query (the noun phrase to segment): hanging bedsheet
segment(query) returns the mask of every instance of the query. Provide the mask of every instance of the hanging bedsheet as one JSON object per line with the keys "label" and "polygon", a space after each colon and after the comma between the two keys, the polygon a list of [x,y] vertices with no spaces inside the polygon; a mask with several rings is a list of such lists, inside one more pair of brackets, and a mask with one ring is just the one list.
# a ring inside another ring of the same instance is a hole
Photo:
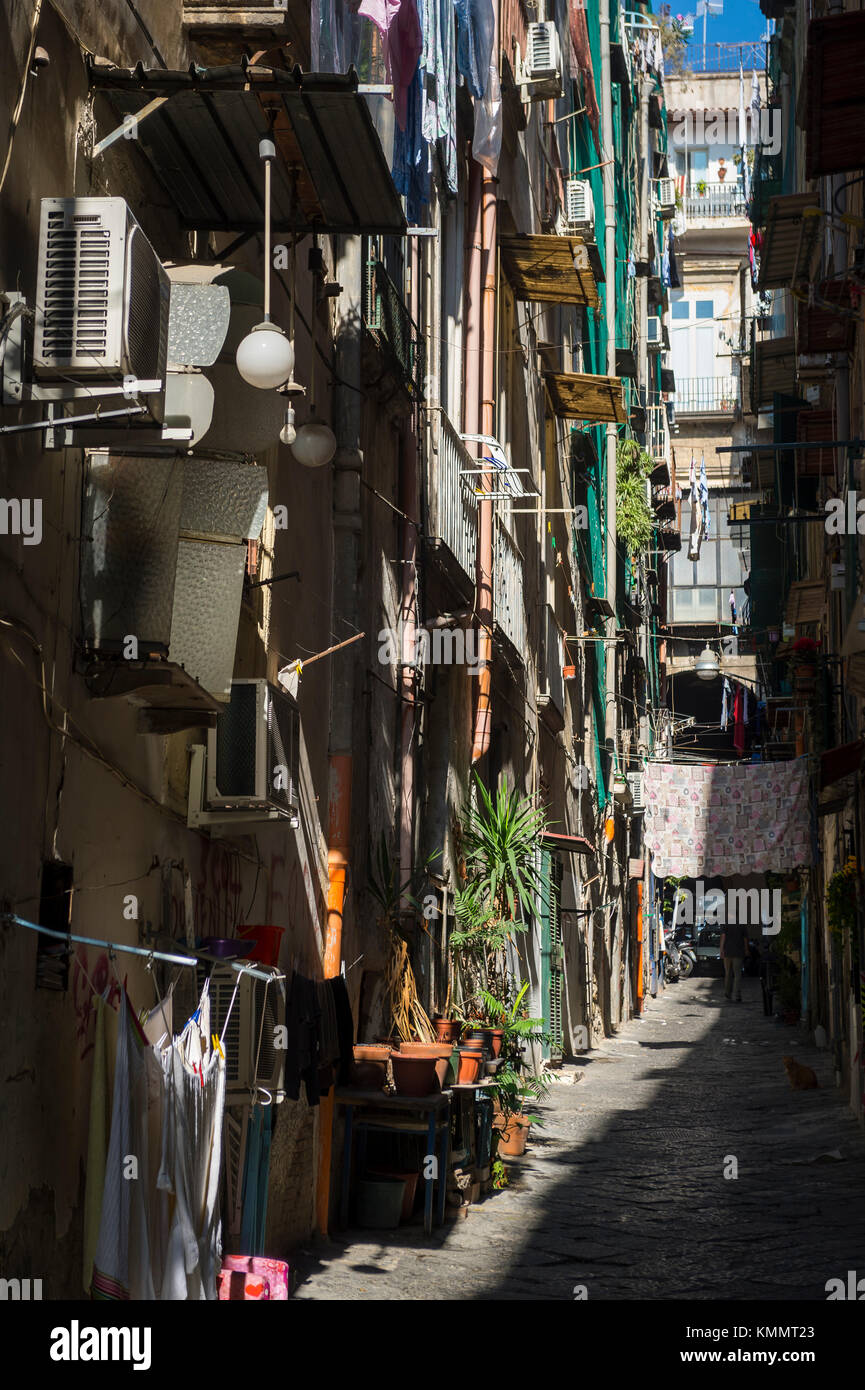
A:
{"label": "hanging bedsheet", "polygon": [[783,763],[716,765],[648,763],[644,771],[645,841],[652,854],[653,873],[658,877],[729,876],[770,871],[785,872],[811,863],[809,788],[806,758]]}

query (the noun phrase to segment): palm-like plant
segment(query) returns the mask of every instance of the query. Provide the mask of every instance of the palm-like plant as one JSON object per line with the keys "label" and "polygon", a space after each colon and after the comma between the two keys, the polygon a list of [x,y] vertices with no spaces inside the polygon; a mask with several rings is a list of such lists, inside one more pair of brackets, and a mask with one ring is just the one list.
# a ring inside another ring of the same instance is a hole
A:
{"label": "palm-like plant", "polygon": [[521,922],[517,915],[517,904],[528,915],[532,910],[532,895],[541,893],[541,885],[535,866],[535,856],[539,841],[547,825],[546,812],[529,797],[520,797],[516,791],[499,786],[494,798],[475,773],[479,805],[467,808],[463,837],[463,848],[469,880],[466,890],[476,902],[491,910],[489,915],[500,923],[507,921],[511,930],[521,930]]}

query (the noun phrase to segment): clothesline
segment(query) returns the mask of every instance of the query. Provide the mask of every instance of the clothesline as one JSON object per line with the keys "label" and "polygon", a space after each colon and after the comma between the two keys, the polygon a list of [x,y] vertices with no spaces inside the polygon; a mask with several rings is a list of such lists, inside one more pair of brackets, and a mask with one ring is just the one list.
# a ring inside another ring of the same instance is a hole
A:
{"label": "clothesline", "polygon": [[50,929],[13,914],[0,914],[0,920],[17,924],[31,930],[71,943],[82,944],[140,956],[170,964],[185,966],[195,966],[202,960],[227,965],[239,974],[247,974],[254,978],[270,982],[286,978],[277,970],[268,971],[256,969],[247,964],[221,960],[217,961],[204,953],[183,956],[110,941],[103,939],[88,938],[75,934]]}

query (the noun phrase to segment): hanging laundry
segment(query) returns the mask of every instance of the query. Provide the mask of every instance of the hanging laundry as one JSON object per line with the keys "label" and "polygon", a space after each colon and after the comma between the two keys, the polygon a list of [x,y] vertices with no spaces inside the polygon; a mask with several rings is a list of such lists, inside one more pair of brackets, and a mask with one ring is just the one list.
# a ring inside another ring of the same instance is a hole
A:
{"label": "hanging laundry", "polygon": [[723,732],[727,730],[729,719],[729,700],[732,693],[732,687],[728,678],[724,677],[723,683],[722,706],[720,727]]}
{"label": "hanging laundry", "polygon": [[162,1157],[157,1184],[161,1191],[173,1197],[174,1201],[158,1296],[164,1301],[217,1300],[217,1279],[222,1255],[219,1199],[225,1088],[225,1058],[221,1050],[211,1047],[209,993],[207,984],[198,1008],[182,1032],[162,1054],[165,1109],[162,1136]]}
{"label": "hanging laundry", "polygon": [[319,1021],[320,1016],[315,982],[295,973],[292,977],[287,993],[285,1026],[286,1030],[286,1045],[284,1086],[287,1097],[293,1100],[299,1099],[301,1081],[305,1086],[308,1105],[318,1105],[320,1098],[318,1075],[320,1060]]}
{"label": "hanging laundry", "polygon": [[479,99],[483,97],[486,89],[494,41],[495,17],[492,0],[455,0],[455,9],[457,24],[457,69],[464,78],[471,96]]}
{"label": "hanging laundry", "polygon": [[699,480],[699,494],[702,517],[702,533],[703,539],[709,539],[710,532],[709,491],[704,457],[701,453],[701,464]]}
{"label": "hanging laundry", "polygon": [[581,76],[583,101],[598,157],[601,158],[600,115],[596,94],[592,60],[585,6],[573,0],[569,7],[569,29],[577,70],[573,77]]}
{"label": "hanging laundry", "polygon": [[472,143],[472,156],[485,167],[491,177],[496,178],[503,134],[503,120],[501,90],[498,69],[494,52],[491,53],[487,82],[483,98],[474,102],[474,133]]}
{"label": "hanging laundry", "polygon": [[416,224],[421,220],[421,208],[429,202],[429,161],[427,145],[422,133],[422,89],[421,70],[418,64],[408,93],[405,129],[395,129],[392,174],[396,190],[406,198],[406,210],[409,223]]}
{"label": "hanging laundry", "polygon": [[425,46],[421,56],[422,78],[422,133],[429,146],[439,143],[447,187],[452,194],[458,193],[458,178],[456,130],[456,21],[453,0],[423,0],[420,16]]}
{"label": "hanging laundry", "polygon": [[108,1128],[108,1076],[105,1028],[105,1012],[107,1005],[101,996],[94,996],[96,1021],[92,1071],[84,1207],[83,1270],[83,1287],[88,1294],[91,1288],[94,1256],[98,1243],[109,1137]]}
{"label": "hanging laundry", "polygon": [[629,251],[627,261],[627,272],[628,278],[636,278],[636,263],[633,251]]}
{"label": "hanging laundry", "polygon": [[742,686],[738,686],[736,690],[733,715],[734,719],[734,747],[740,754],[744,752],[745,746],[744,698],[744,690]]}
{"label": "hanging laundry", "polygon": [[397,127],[402,132],[406,131],[408,94],[413,82],[423,48],[423,39],[416,0],[362,0],[357,12],[361,17],[368,18],[378,29],[382,37],[387,74],[394,87],[393,101]]}
{"label": "hanging laundry", "polygon": [[149,1108],[161,1098],[161,1080],[158,1060],[139,1026],[125,989],[121,1000],[109,1146],[106,1161],[99,1233],[93,1260],[91,1291],[94,1300],[152,1300],[157,1297],[152,1270],[152,1256],[159,1243],[154,1237],[161,1210],[152,1179],[155,1170],[150,1140]]}
{"label": "hanging laundry", "polygon": [[675,250],[675,241],[672,229],[669,229],[667,238],[669,261],[670,287],[676,289],[681,289],[682,285]]}
{"label": "hanging laundry", "polygon": [[265,1247],[270,1158],[272,1139],[273,1105],[257,1105],[253,1106],[248,1122],[246,1158],[244,1170],[242,1197],[243,1212],[241,1234],[241,1248],[250,1255],[260,1256],[264,1254]]}

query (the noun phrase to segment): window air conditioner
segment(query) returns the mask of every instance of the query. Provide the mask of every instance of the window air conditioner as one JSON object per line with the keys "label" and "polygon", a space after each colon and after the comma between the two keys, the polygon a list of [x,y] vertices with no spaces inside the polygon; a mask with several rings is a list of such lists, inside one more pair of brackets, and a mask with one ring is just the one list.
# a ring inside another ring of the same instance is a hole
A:
{"label": "window air conditioner", "polygon": [[647,315],[647,342],[649,349],[662,350],[663,344],[663,338],[661,320],[660,316],[656,315]]}
{"label": "window air conditioner", "polygon": [[626,775],[630,789],[632,801],[632,814],[644,811],[645,807],[643,796],[643,787],[642,772],[638,771],[636,772],[628,772]]}
{"label": "window air conditioner", "polygon": [[676,194],[675,181],[670,178],[660,178],[656,184],[656,209],[663,216],[673,216],[676,211]]}
{"label": "window air conditioner", "polygon": [[299,809],[299,710],[291,696],[262,679],[240,679],[231,681],[230,701],[217,718],[216,728],[208,731],[206,782],[206,808],[228,812],[260,812],[290,819],[297,825]]}
{"label": "window air conditioner", "polygon": [[532,101],[563,96],[561,54],[558,34],[555,24],[550,21],[541,21],[528,24],[526,59],[523,70],[523,81],[531,87],[528,97]]}
{"label": "window air conditioner", "polygon": [[170,281],[157,255],[122,198],[97,197],[69,198],[43,198],[41,205],[33,362],[35,376],[43,380],[85,380],[131,376],[140,379],[165,381],[168,337]]}
{"label": "window air conditioner", "polygon": [[565,188],[567,225],[569,230],[576,233],[594,233],[594,211],[591,185],[589,181],[575,178],[567,179]]}
{"label": "window air conditioner", "polygon": [[[210,1029],[221,1038],[226,1060],[226,1105],[239,1105],[250,1101],[252,1092],[259,1086],[270,1092],[275,1100],[281,1101],[284,1082],[285,1048],[278,1045],[281,1040],[275,1030],[285,1024],[284,981],[267,982],[236,971],[225,965],[198,966],[199,987],[202,988],[210,970]],[[235,987],[237,993],[229,1014]]]}

